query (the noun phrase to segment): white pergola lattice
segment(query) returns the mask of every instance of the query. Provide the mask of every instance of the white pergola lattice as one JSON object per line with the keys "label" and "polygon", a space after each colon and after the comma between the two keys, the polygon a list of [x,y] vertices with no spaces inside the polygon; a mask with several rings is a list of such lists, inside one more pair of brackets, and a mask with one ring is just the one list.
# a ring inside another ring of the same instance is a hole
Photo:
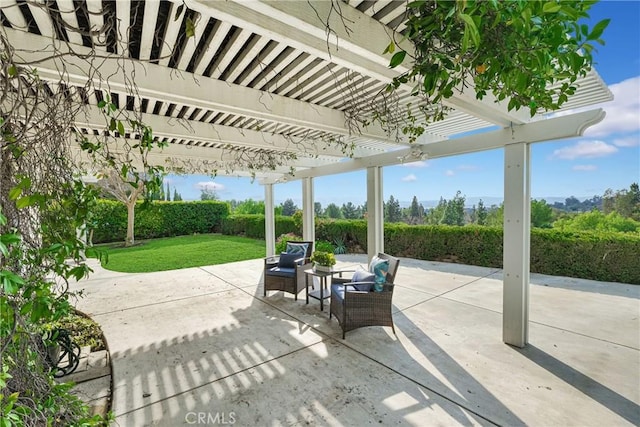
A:
{"label": "white pergola lattice", "polygon": [[[479,102],[471,90],[456,94],[446,103],[452,110],[444,120],[430,125],[415,144],[376,125],[355,129],[349,115],[368,104],[404,68],[389,69],[389,55],[381,54],[391,39],[402,40],[406,1],[317,0],[303,1],[218,1],[196,0],[157,1],[55,0],[60,15],[54,16],[35,2],[2,0],[0,20],[17,55],[28,61],[37,61],[38,74],[56,84],[63,69],[71,95],[86,106],[86,114],[77,117],[76,130],[90,136],[104,131],[104,119],[95,105],[108,95],[119,107],[134,111],[170,146],[150,157],[154,163],[165,165],[168,158],[180,161],[210,161],[220,165],[217,172],[247,175],[251,172],[227,162],[236,152],[262,152],[277,156],[292,152],[296,157],[272,170],[256,172],[264,186],[267,209],[267,253],[274,252],[273,185],[284,180],[303,179],[304,238],[313,239],[313,177],[367,168],[370,256],[383,249],[382,167],[403,162],[505,147],[505,342],[521,346],[527,343],[529,212],[529,144],[579,135],[589,126],[604,118],[601,109],[550,119],[542,115],[530,118],[527,111],[512,112],[489,96]],[[613,99],[611,93],[594,70],[576,84],[578,91],[564,106],[564,110],[587,106]],[[53,45],[80,54],[99,54],[100,74],[88,76],[86,61],[70,56],[43,60]],[[399,89],[400,104],[410,101],[410,87]],[[186,21],[195,22],[195,37],[185,38]],[[60,19],[70,26],[84,28],[84,34],[66,30]],[[87,93],[77,89],[93,78],[93,89]],[[334,141],[354,146],[349,156]],[[110,21],[118,24],[106,32],[97,31]],[[126,76],[134,76],[135,95]],[[405,41],[400,46],[410,53],[413,47]],[[489,130],[462,137],[456,135]]]}

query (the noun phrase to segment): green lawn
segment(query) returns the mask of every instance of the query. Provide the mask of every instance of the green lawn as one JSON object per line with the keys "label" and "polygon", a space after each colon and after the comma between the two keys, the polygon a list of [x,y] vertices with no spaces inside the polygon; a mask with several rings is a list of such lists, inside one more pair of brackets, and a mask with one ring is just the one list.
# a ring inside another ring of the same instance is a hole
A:
{"label": "green lawn", "polygon": [[[109,255],[106,263],[103,262],[103,267],[112,271],[137,273],[138,272],[152,272],[218,264],[265,257],[265,241],[248,238],[215,234],[206,234],[202,235],[183,236],[142,241],[133,247],[124,248],[121,243],[114,244],[96,245],[94,248]],[[89,251],[87,255],[95,257],[94,251]]]}

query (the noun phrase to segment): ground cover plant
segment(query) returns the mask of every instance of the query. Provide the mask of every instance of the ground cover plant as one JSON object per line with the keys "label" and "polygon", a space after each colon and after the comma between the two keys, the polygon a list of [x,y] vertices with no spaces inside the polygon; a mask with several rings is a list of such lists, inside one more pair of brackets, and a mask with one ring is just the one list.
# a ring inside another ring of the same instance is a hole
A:
{"label": "ground cover plant", "polygon": [[106,254],[107,261],[102,264],[104,268],[114,271],[132,273],[160,271],[219,264],[265,257],[265,241],[243,237],[214,234],[203,234],[148,240],[131,247],[124,247],[120,244],[98,245],[87,254],[94,257],[98,251]]}

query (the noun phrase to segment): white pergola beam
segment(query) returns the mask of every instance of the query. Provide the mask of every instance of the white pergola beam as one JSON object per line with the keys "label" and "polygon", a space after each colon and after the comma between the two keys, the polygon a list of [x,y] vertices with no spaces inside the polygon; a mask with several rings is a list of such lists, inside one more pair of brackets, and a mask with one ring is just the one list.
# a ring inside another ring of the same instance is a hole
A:
{"label": "white pergola beam", "polygon": [[[72,0],[57,0],[61,16],[68,25],[73,29],[78,29],[79,27],[77,19],[75,12],[75,7]],[[79,32],[64,28],[70,42],[76,44],[82,44],[82,38]]]}
{"label": "white pergola beam", "polygon": [[0,9],[14,29],[27,30],[28,25],[16,1],[17,0],[3,0]]}
{"label": "white pergola beam", "polygon": [[[95,86],[130,93],[133,87],[124,75],[135,75],[138,95],[146,98],[161,99],[166,102],[207,109],[264,120],[279,122],[292,126],[310,128],[341,135],[350,135],[346,126],[347,120],[343,112],[270,93],[213,79],[198,79],[194,74],[183,72],[179,73],[166,67],[132,60],[126,62],[114,56],[100,59],[100,75],[92,75]],[[47,52],[48,39],[21,31],[6,29],[10,43],[16,47],[16,57],[27,63],[34,63],[41,77],[47,79],[56,81],[60,80],[61,70],[65,69],[65,78],[69,84],[84,86],[88,80],[87,73],[88,62],[73,55],[52,58]],[[362,131],[362,137],[389,142],[389,138],[386,132],[378,126],[370,126]],[[74,50],[79,54],[91,54],[90,49],[80,46],[74,46]]]}
{"label": "white pergola beam", "polygon": [[[294,1],[223,1],[192,0],[188,3],[191,8],[237,25],[291,46],[364,75],[372,77],[386,83],[407,69],[404,63],[394,69],[389,68],[390,57],[381,54],[392,39],[400,44],[400,49],[406,50],[410,57],[415,57],[413,45],[402,36],[371,17],[346,4],[341,4],[339,14],[332,3],[326,0]],[[522,124],[531,120],[526,111],[506,111],[508,102],[497,102],[493,95],[487,94],[482,102],[467,94],[459,93],[444,102],[449,105],[493,123],[504,126],[511,124]],[[357,25],[358,31],[351,32],[347,27]],[[410,85],[404,85],[407,91],[411,90]],[[327,28],[331,28],[331,34],[327,35]]]}
{"label": "white pergola beam", "polygon": [[180,14],[175,16],[176,13],[181,4],[175,3],[171,3],[169,13],[170,18],[167,23],[167,27],[165,33],[158,63],[162,66],[167,66],[170,61],[172,52],[179,34],[181,30],[181,26],[183,21],[186,8],[182,7]]}
{"label": "white pergola beam", "polygon": [[413,146],[393,151],[367,157],[297,172],[291,179],[298,179],[310,176],[318,177],[361,170],[373,166],[389,166],[421,160],[411,155],[417,151],[421,150],[425,158],[436,158],[501,148],[516,141],[533,143],[568,138],[582,135],[587,128],[601,121],[606,113],[601,109],[596,109],[567,116],[562,116],[489,132],[448,140],[425,144],[417,144]]}
{"label": "white pergola beam", "polygon": [[45,4],[44,0],[34,0],[36,1],[27,2],[28,7],[36,23],[41,34],[47,38],[49,38],[49,43],[54,38],[55,32],[53,26],[53,22]]}
{"label": "white pergola beam", "polygon": [[140,49],[139,58],[142,60],[149,60],[151,53],[155,35],[155,30],[160,2],[158,1],[145,1],[144,10],[144,20],[142,30],[141,38],[139,42],[140,44]]}
{"label": "white pergola beam", "polygon": [[[335,145],[319,140],[300,138],[291,138],[278,134],[271,134],[253,130],[189,120],[170,118],[144,113],[136,113],[136,118],[146,125],[152,128],[155,136],[180,139],[190,139],[217,144],[230,144],[237,148],[251,148],[279,150],[285,152],[298,152],[302,150],[307,156],[333,156],[339,158],[346,157],[341,149]],[[108,120],[97,107],[86,107],[84,113],[77,114],[75,122],[78,127],[86,127],[100,131],[108,128]],[[373,150],[356,147],[353,154],[359,156],[371,154]],[[125,127],[129,126],[125,122]]]}
{"label": "white pergola beam", "polygon": [[130,19],[131,19],[130,15],[131,1],[120,1],[115,3],[117,22],[116,27],[118,35],[116,44],[118,53],[119,53],[125,57],[129,57],[129,51],[128,47],[129,41]]}

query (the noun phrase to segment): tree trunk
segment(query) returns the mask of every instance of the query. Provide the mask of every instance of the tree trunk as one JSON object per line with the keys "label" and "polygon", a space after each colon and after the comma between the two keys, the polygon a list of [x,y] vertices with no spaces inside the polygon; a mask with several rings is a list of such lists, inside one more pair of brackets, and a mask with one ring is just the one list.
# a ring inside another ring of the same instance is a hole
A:
{"label": "tree trunk", "polygon": [[125,241],[125,248],[134,244],[134,222],[135,214],[136,198],[134,198],[127,203],[127,210],[128,214],[127,223],[127,233]]}

